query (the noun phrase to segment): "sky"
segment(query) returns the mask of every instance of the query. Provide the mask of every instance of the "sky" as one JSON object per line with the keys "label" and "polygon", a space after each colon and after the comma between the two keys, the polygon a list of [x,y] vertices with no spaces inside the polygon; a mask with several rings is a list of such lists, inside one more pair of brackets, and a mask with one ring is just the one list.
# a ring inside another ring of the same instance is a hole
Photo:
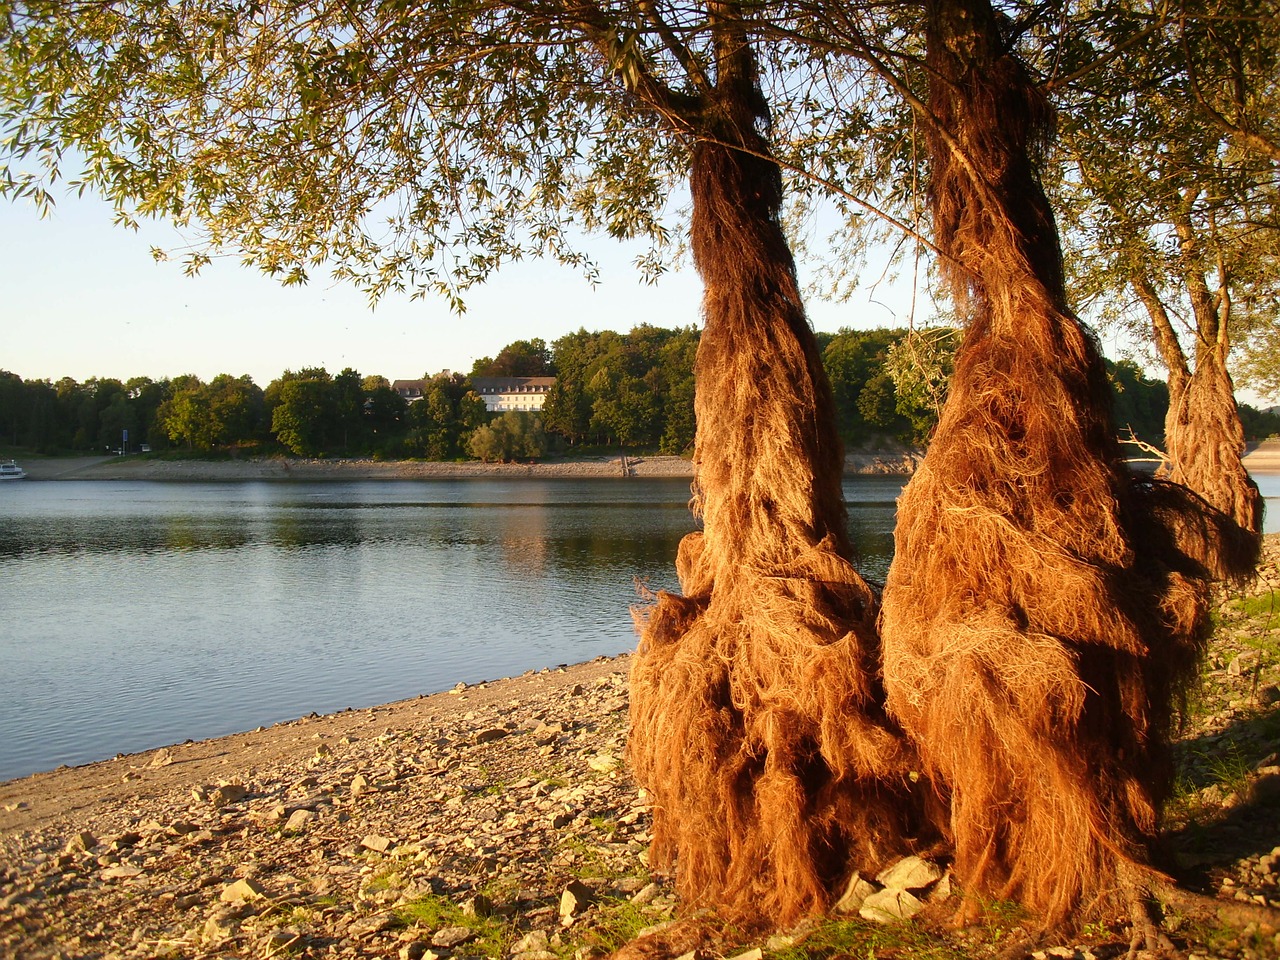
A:
{"label": "sky", "polygon": [[[392,379],[412,379],[444,369],[468,372],[476,358],[493,355],[513,340],[540,337],[549,342],[576,329],[625,331],[642,322],[669,327],[699,324],[701,287],[690,265],[663,277],[656,286],[645,286],[631,263],[636,252],[604,237],[590,247],[601,266],[601,281],[594,289],[577,273],[552,263],[532,262],[507,266],[483,286],[468,293],[466,315],[454,315],[444,301],[388,296],[372,311],[360,290],[324,278],[290,289],[231,258],[216,261],[194,278],[185,277],[178,259],[158,264],[149,253],[152,246],[174,249],[182,238],[166,225],[145,224],[138,233],[113,225],[110,205],[93,197],[57,196],[53,214],[43,220],[28,203],[0,201],[0,280],[4,319],[0,326],[0,367],[25,379],[167,377],[193,373],[207,381],[218,374],[249,375],[263,387],[285,370],[322,366],[334,374],[347,367]],[[910,287],[878,284],[844,303],[810,302],[810,317],[817,330],[906,325],[911,311]],[[867,275],[878,276],[884,269],[872,266]]]}

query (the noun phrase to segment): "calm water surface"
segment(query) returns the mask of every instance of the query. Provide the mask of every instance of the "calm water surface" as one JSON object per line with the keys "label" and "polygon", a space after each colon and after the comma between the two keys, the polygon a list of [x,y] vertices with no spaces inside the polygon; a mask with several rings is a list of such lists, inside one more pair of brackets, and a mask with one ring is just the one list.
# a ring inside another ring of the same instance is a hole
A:
{"label": "calm water surface", "polygon": [[[654,589],[676,587],[672,563],[680,536],[692,529],[686,480],[488,480],[288,483],[23,482],[0,485],[0,779],[265,725],[311,713],[389,702],[449,687],[622,652],[635,645],[629,613],[639,581]],[[844,489],[863,574],[882,580],[890,555],[898,478],[849,478]],[[1280,529],[1280,476],[1261,476],[1269,531]]]}
{"label": "calm water surface", "polygon": [[[676,587],[672,563],[679,538],[691,529],[687,480],[488,480],[322,483],[22,482],[0,488],[0,779],[182,741],[244,730],[310,713],[365,706],[631,649],[635,641],[629,614],[639,580],[654,589]],[[847,485],[853,531],[868,575],[883,576],[890,551],[894,503],[901,480],[860,477]]]}

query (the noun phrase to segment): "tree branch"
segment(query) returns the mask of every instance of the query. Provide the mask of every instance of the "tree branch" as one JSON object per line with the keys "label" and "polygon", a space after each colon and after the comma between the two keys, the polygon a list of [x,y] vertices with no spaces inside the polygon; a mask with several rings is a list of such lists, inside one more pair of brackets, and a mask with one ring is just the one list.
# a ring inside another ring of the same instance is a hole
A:
{"label": "tree branch", "polygon": [[1186,16],[1184,11],[1179,19],[1180,27],[1180,41],[1187,67],[1187,76],[1194,99],[1214,124],[1226,133],[1239,141],[1249,149],[1273,160],[1280,161],[1280,143],[1273,142],[1268,138],[1231,121],[1208,102],[1203,93],[1199,80],[1187,35]]}

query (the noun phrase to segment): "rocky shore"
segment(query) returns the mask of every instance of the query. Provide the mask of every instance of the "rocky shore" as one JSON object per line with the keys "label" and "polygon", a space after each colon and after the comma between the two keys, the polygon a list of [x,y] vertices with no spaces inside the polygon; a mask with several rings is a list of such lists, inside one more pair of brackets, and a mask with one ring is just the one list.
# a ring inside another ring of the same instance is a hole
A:
{"label": "rocky shore", "polygon": [[[401,960],[586,960],[672,919],[677,904],[666,879],[647,867],[649,808],[622,763],[627,729],[627,656],[527,674],[370,709],[303,718],[223,739],[188,743],[0,784],[0,956],[11,958],[397,958]],[[1184,892],[1171,900],[1164,925],[1180,956],[1192,958],[1280,957],[1280,753],[1280,537],[1270,536],[1262,578],[1246,594],[1223,598],[1219,629],[1179,752],[1180,780],[1169,822],[1170,861]],[[859,880],[838,918],[764,941],[704,946],[702,955],[781,960],[827,957],[1117,957],[1129,949],[1125,926],[1092,925],[1071,943],[1036,943],[1007,910],[977,930],[953,932],[939,921],[956,908],[945,864],[907,863],[897,875]],[[870,894],[923,911],[912,922],[895,921],[862,897]]]}

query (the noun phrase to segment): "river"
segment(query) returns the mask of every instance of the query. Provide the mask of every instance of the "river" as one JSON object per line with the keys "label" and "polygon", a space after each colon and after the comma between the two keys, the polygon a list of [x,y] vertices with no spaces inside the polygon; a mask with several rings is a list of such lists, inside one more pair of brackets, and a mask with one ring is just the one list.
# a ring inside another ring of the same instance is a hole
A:
{"label": "river", "polygon": [[[688,480],[519,478],[420,481],[183,483],[74,481],[6,483],[0,491],[0,780],[184,741],[240,731],[308,714],[366,706],[633,649],[635,640],[629,612],[641,583],[652,589],[675,589],[673,561],[679,538],[695,526],[687,510]],[[891,554],[894,508],[901,478],[853,477],[844,482],[852,533],[864,575],[882,580]],[[1269,501],[1267,529],[1280,527],[1280,476],[1259,477]]]}
{"label": "river", "polygon": [[[633,649],[635,640],[629,613],[641,582],[651,589],[676,588],[673,561],[679,538],[691,529],[688,480],[519,480],[185,483],[69,481],[7,484],[0,491],[0,779],[274,723],[310,713],[365,706]],[[850,480],[851,525],[871,576],[883,576],[889,554],[897,477]]]}

